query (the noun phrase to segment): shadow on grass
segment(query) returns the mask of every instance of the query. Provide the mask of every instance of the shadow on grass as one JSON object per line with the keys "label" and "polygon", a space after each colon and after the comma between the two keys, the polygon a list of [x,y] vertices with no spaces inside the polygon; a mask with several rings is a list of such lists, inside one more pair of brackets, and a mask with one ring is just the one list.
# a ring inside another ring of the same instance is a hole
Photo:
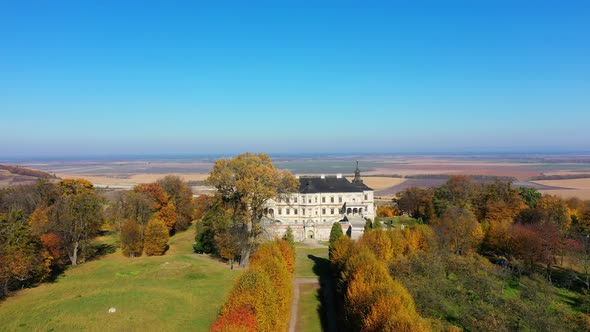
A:
{"label": "shadow on grass", "polygon": [[316,296],[320,303],[317,310],[319,315],[323,331],[333,332],[337,331],[336,324],[336,315],[334,297],[332,281],[330,275],[330,263],[328,259],[310,254],[306,256],[314,262],[313,271],[318,277],[320,285],[320,287]]}

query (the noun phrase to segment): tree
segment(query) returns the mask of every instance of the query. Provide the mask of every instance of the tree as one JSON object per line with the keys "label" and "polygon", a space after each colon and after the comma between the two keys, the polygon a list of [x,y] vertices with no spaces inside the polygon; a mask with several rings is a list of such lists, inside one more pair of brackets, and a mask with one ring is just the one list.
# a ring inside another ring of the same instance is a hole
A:
{"label": "tree", "polygon": [[330,233],[329,242],[329,257],[333,256],[332,255],[332,252],[334,248],[334,245],[337,240],[344,235],[342,229],[341,225],[339,222],[335,222],[332,226]]}
{"label": "tree", "polygon": [[170,202],[169,202],[161,208],[157,215],[158,215],[158,219],[162,220],[166,226],[170,234],[173,234],[175,228],[176,220],[176,209],[174,203]]}
{"label": "tree", "polygon": [[397,193],[394,201],[402,212],[406,212],[412,217],[416,219],[420,219],[425,222],[428,222],[434,218],[434,209],[432,201],[433,199],[433,193],[431,189],[423,189],[416,187],[410,187],[403,191]]}
{"label": "tree", "polygon": [[77,265],[79,253],[84,251],[89,240],[96,235],[97,235],[103,222],[102,209],[103,199],[97,195],[92,184],[85,180],[61,180],[57,185],[61,195],[52,209],[52,220],[50,230],[58,234],[63,242],[64,248],[70,260],[72,265]]}
{"label": "tree", "polygon": [[178,231],[186,230],[191,223],[193,218],[194,207],[193,200],[193,195],[191,189],[187,183],[183,181],[177,176],[169,175],[157,181],[157,182],[163,189],[168,197],[169,201],[175,205],[176,221],[174,227]]}
{"label": "tree", "polygon": [[441,218],[436,220],[433,225],[443,244],[447,248],[451,249],[455,254],[460,255],[464,254],[471,249],[477,247],[483,238],[483,232],[481,226],[477,221],[474,214],[469,208],[462,207],[448,206]]}
{"label": "tree", "polygon": [[288,226],[285,234],[283,235],[282,240],[286,241],[289,245],[294,252],[295,250],[295,241],[293,231],[291,227],[292,226]]}
{"label": "tree", "polygon": [[0,289],[0,298],[7,295],[11,285],[18,286],[29,280],[42,279],[50,273],[51,258],[38,239],[31,232],[27,225],[26,220],[22,211],[13,211],[8,215],[4,214],[0,214],[0,282],[2,287]]}
{"label": "tree", "polygon": [[433,199],[433,203],[438,217],[442,216],[447,208],[451,206],[465,207],[470,205],[474,200],[478,193],[478,188],[476,183],[468,176],[459,175],[457,176],[451,176],[447,182],[435,190]]}
{"label": "tree", "polygon": [[265,154],[244,153],[233,158],[216,160],[214,167],[206,181],[217,189],[217,195],[231,206],[233,214],[232,219],[240,223],[247,238],[241,249],[241,265],[246,266],[249,261],[250,255],[257,242],[258,237],[262,232],[260,221],[262,217],[264,207],[269,199],[280,197],[297,190],[298,181],[287,171],[276,170],[270,158]]}
{"label": "tree", "polygon": [[364,227],[364,232],[367,232],[373,229],[373,221],[372,223],[371,219],[366,219],[366,221]]}
{"label": "tree", "polygon": [[144,234],[144,248],[146,255],[150,256],[154,255],[159,256],[164,254],[167,248],[167,244],[169,236],[168,230],[166,226],[163,221],[157,218],[152,218],[148,223],[145,229]]}
{"label": "tree", "polygon": [[529,187],[520,187],[519,190],[519,194],[530,208],[535,208],[537,204],[541,199],[542,195],[537,189]]}
{"label": "tree", "polygon": [[137,257],[141,256],[143,249],[143,241],[142,236],[141,229],[137,222],[133,220],[127,220],[121,228],[120,238],[123,255],[130,257]]}

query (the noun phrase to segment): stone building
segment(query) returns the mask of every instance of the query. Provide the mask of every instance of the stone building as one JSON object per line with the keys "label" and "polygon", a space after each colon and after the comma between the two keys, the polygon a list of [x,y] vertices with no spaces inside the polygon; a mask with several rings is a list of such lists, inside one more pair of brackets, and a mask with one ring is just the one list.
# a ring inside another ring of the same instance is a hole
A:
{"label": "stone building", "polygon": [[333,176],[298,176],[300,184],[298,192],[291,194],[279,199],[269,201],[264,211],[264,221],[265,227],[271,236],[282,236],[290,225],[294,233],[296,241],[311,240],[327,241],[333,222],[340,222],[344,232],[348,232],[353,238],[357,237],[359,229],[362,231],[365,222],[365,218],[374,219],[375,214],[374,201],[374,191],[363,183],[357,161],[357,166],[354,174],[354,178],[351,182],[340,174]]}

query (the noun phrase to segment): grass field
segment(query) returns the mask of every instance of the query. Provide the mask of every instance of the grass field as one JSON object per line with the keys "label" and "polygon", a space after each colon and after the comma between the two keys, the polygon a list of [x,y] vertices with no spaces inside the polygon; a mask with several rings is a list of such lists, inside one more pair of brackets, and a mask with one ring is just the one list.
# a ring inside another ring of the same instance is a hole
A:
{"label": "grass field", "polygon": [[319,286],[314,284],[300,284],[300,294],[299,307],[297,321],[297,332],[322,332],[322,327],[320,317],[318,312],[319,302],[318,296]]}
{"label": "grass field", "polygon": [[328,248],[318,248],[310,247],[302,244],[296,246],[296,259],[294,275],[295,278],[300,277],[318,277],[317,270],[316,262],[311,256],[328,259]]}
{"label": "grass field", "polygon": [[301,332],[322,331],[322,324],[319,311],[318,311],[321,306],[319,295],[320,288],[319,281],[329,278],[329,270],[328,251],[327,247],[316,247],[303,244],[298,244],[296,248],[296,255],[295,270],[294,274],[295,278],[317,278],[319,283],[303,283],[299,285],[300,294],[297,313],[297,320],[296,331]]}
{"label": "grass field", "polygon": [[[160,257],[143,257],[131,259],[122,256],[119,251],[96,261],[89,262],[68,270],[56,282],[20,291],[0,304],[0,330],[15,331],[206,331],[214,320],[227,294],[239,272],[233,271],[222,265],[197,259],[192,254],[193,230],[178,234],[171,239],[168,254]],[[107,313],[110,307],[116,308],[116,313]]]}

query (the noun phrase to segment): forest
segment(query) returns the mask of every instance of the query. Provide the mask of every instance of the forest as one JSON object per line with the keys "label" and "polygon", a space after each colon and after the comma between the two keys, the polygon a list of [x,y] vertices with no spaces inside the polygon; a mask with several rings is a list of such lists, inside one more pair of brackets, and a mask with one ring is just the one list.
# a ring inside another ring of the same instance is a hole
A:
{"label": "forest", "polygon": [[[583,331],[589,329],[590,249],[589,244],[590,202],[542,195],[533,188],[512,188],[511,182],[498,180],[492,183],[481,184],[466,176],[453,176],[441,187],[430,189],[409,188],[398,194],[391,204],[379,208],[378,213],[384,221],[367,222],[363,236],[356,243],[335,230],[330,242],[330,258],[343,322],[341,329],[347,331],[427,331]],[[387,226],[391,216],[402,214],[412,217],[417,225],[402,228]]]}

